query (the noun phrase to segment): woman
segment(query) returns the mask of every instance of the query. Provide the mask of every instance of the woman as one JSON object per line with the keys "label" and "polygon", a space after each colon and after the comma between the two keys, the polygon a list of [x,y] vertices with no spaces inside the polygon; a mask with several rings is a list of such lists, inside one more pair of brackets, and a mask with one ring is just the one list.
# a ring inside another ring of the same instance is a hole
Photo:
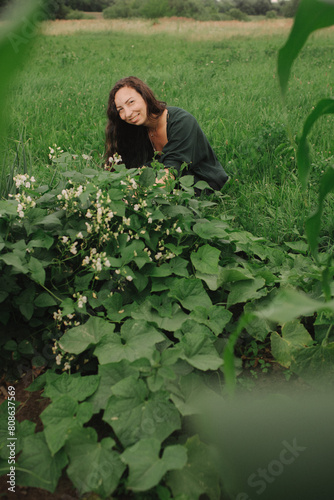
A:
{"label": "woman", "polygon": [[119,80],[110,92],[107,111],[108,119],[106,130],[106,160],[116,153],[120,155],[127,168],[135,168],[150,164],[154,157],[167,169],[176,169],[179,174],[182,166],[185,162],[188,166],[182,170],[182,175],[189,174],[194,176],[195,183],[200,180],[205,180],[214,190],[220,190],[225,183],[228,177],[196,120],[191,114],[178,107],[167,106],[165,102],[156,99],[151,89],[142,81],[136,77],[132,76]]}

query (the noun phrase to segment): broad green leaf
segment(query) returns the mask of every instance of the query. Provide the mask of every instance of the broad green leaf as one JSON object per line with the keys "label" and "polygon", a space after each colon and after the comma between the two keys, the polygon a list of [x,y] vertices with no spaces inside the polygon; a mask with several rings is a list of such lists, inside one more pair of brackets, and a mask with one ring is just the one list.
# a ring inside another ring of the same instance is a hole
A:
{"label": "broad green leaf", "polygon": [[57,305],[57,302],[53,296],[46,292],[42,292],[44,293],[39,294],[34,301],[35,305],[38,307],[48,307],[52,306]]}
{"label": "broad green leaf", "polygon": [[282,289],[274,299],[270,305],[257,312],[256,315],[260,318],[265,318],[283,324],[301,316],[308,316],[313,315],[316,311],[327,310],[334,311],[334,301],[328,302],[324,302],[312,299],[304,293],[289,289]]}
{"label": "broad green leaf", "polygon": [[54,241],[54,238],[42,230],[39,230],[33,234],[33,239],[28,242],[27,248],[31,249],[32,248],[43,248],[50,249]]}
{"label": "broad green leaf", "polygon": [[61,348],[70,353],[79,354],[90,347],[99,343],[103,336],[112,336],[114,331],[115,325],[101,318],[95,317],[90,317],[88,321],[83,325],[71,329],[66,332],[60,340],[60,344]]}
{"label": "broad green leaf", "polygon": [[31,256],[28,265],[29,270],[31,274],[32,279],[38,283],[39,283],[44,286],[46,275],[44,268],[41,262],[37,259]]}
{"label": "broad green leaf", "polygon": [[205,384],[203,377],[198,373],[192,372],[184,376],[180,377],[178,381],[173,383],[168,386],[171,392],[171,398],[177,408],[182,416],[186,416],[195,415],[203,412],[203,408],[205,408],[205,401],[207,397],[212,401],[219,397],[209,386]]}
{"label": "broad green leaf", "polygon": [[187,464],[182,470],[173,471],[168,473],[166,482],[173,492],[173,498],[184,494],[188,500],[198,500],[202,494],[206,494],[210,500],[220,500],[219,474],[218,474],[214,459],[209,447],[200,441],[197,435],[188,439],[185,445],[188,453],[188,460]]}
{"label": "broad green leaf", "polygon": [[99,364],[98,373],[100,376],[100,381],[97,389],[92,396],[88,397],[88,402],[93,403],[94,413],[106,408],[108,400],[112,394],[112,387],[121,380],[130,376],[137,377],[139,376],[139,371],[134,367],[126,360],[123,360],[118,362],[103,365]]}
{"label": "broad green leaf", "polygon": [[79,373],[71,374],[64,372],[59,376],[49,378],[47,373],[47,383],[44,391],[44,395],[54,401],[60,398],[61,396],[66,395],[77,401],[82,401],[93,394],[97,388],[99,383],[100,377],[99,375],[93,375],[83,376]]}
{"label": "broad green leaf", "polygon": [[63,469],[67,464],[68,460],[64,450],[60,450],[55,456],[52,456],[46,442],[44,433],[40,432],[39,433],[27,436],[22,441],[23,449],[17,461],[16,480],[18,485],[45,489],[52,493],[55,491]]}
{"label": "broad green leaf", "polygon": [[150,394],[144,381],[132,376],[122,380],[113,386],[113,393],[108,402],[107,407],[104,413],[103,419],[112,426],[118,438],[125,447],[133,444],[139,440],[151,437],[157,439],[161,442],[165,440],[171,433],[180,428],[181,425],[179,412],[172,403],[169,402],[169,395],[165,392],[160,391]]}
{"label": "broad green leaf", "polygon": [[94,353],[98,358],[100,364],[104,364],[126,360],[131,362],[137,359],[144,358],[152,359],[152,356],[155,350],[155,344],[164,340],[166,338],[160,333],[153,326],[146,322],[129,319],[122,326],[121,331],[121,335],[115,334],[104,336],[96,347]]}
{"label": "broad green leaf", "polygon": [[184,278],[172,283],[170,291],[168,295],[172,298],[177,299],[185,309],[192,311],[199,306],[209,307],[212,305],[211,301],[209,297],[205,291],[202,282],[198,279],[188,278]]}
{"label": "broad green leaf", "polygon": [[167,471],[172,470],[182,469],[187,462],[187,450],[181,445],[177,445],[167,446],[164,450],[161,458],[159,457],[161,444],[159,440],[152,438],[143,439],[131,447],[127,448],[121,457],[124,462],[128,464],[129,468],[129,475],[127,487],[134,491],[145,491],[150,489],[158,484]]}
{"label": "broad green leaf", "polygon": [[152,186],[155,182],[156,178],[156,174],[154,170],[150,167],[146,167],[141,170],[141,171],[138,182],[141,186],[146,187]]}
{"label": "broad green leaf", "polygon": [[222,283],[235,282],[239,281],[250,280],[254,278],[254,276],[246,269],[239,267],[235,267],[237,268],[224,268],[221,270],[220,277],[222,281]]}
{"label": "broad green leaf", "polygon": [[213,331],[216,336],[222,333],[225,327],[232,317],[232,313],[226,309],[222,306],[214,305],[208,308],[201,306],[197,307],[190,313],[189,318],[194,320],[207,326]]}
{"label": "broad green leaf", "polygon": [[266,318],[256,316],[256,311],[260,311],[270,305],[277,294],[277,290],[275,287],[268,295],[252,302],[249,302],[244,305],[244,313],[254,317],[245,325],[245,328],[250,335],[255,339],[264,342],[269,333],[275,331],[276,327],[276,322]]}
{"label": "broad green leaf", "polygon": [[[297,155],[297,159],[299,178],[302,185],[305,190],[306,188],[311,166],[311,162],[309,152],[309,146],[307,142],[307,136],[316,120],[325,115],[334,113],[334,98],[327,98],[319,101],[311,113],[307,118],[304,123],[303,131],[298,146]],[[334,4],[333,6],[333,15],[334,13]],[[324,184],[325,188],[327,186]],[[334,24],[334,18],[333,21]]]}
{"label": "broad green leaf", "polygon": [[181,327],[182,324],[188,319],[188,315],[182,310],[179,304],[170,302],[171,308],[171,312],[170,316],[161,316],[161,308],[160,311],[160,315],[158,310],[153,306],[150,299],[147,299],[143,304],[139,305],[131,312],[131,316],[138,321],[143,320],[147,321],[147,322],[156,324],[159,329],[170,331],[174,331]]}
{"label": "broad green leaf", "polygon": [[44,427],[44,432],[47,443],[52,455],[54,455],[62,448],[74,429],[81,428],[83,424],[90,420],[93,414],[92,403],[83,403],[79,405],[74,399],[67,395],[63,395],[54,402],[52,403],[42,412],[41,417]]}
{"label": "broad green leaf", "polygon": [[190,319],[188,322],[184,323],[180,332],[175,333],[175,335],[180,341],[175,348],[180,354],[180,358],[183,359],[196,368],[203,371],[218,369],[222,364],[222,359],[219,355],[213,344],[212,334],[205,325],[198,324]]}
{"label": "broad green leaf", "polygon": [[282,329],[282,333],[281,337],[276,331],[271,334],[271,348],[274,358],[283,366],[290,367],[292,359],[292,351],[308,346],[313,345],[313,339],[302,324],[297,320],[293,320],[284,324]]}
{"label": "broad green leaf", "polygon": [[172,259],[171,259],[169,263],[169,267],[172,272],[172,274],[179,276],[186,277],[188,277],[189,274],[187,268],[188,264],[188,260],[186,260],[180,257],[176,257]]}
{"label": "broad green leaf", "polygon": [[125,469],[125,465],[121,462],[120,455],[112,449],[115,444],[114,440],[108,437],[97,443],[97,432],[91,427],[73,431],[72,437],[66,442],[66,451],[70,459],[70,463],[66,472],[73,484],[79,491],[80,495],[90,492],[94,492],[104,498],[109,497],[117,487],[121,477]]}
{"label": "broad green leaf", "polygon": [[303,254],[306,255],[308,251],[308,246],[306,242],[302,240],[298,240],[300,241],[284,242],[284,244],[290,248],[295,251]]}
{"label": "broad green leaf", "polygon": [[246,302],[250,300],[256,299],[261,297],[268,293],[268,289],[263,288],[265,284],[265,280],[262,278],[257,278],[245,281],[241,281],[233,283],[230,287],[230,292],[228,296],[227,303],[227,308],[234,304]]}
{"label": "broad green leaf", "polygon": [[329,2],[323,2],[316,0],[301,0],[295,18],[293,26],[288,39],[284,46],[280,49],[278,57],[278,73],[282,94],[285,95],[292,65],[305,43],[310,34],[314,31],[323,28],[328,27],[334,24],[334,5]]}
{"label": "broad green leaf", "polygon": [[[0,200],[0,215],[2,218],[4,214],[5,215],[17,216],[17,210],[18,202],[13,200]],[[0,122],[0,134],[1,132],[1,120]],[[1,78],[2,74],[0,77]]]}
{"label": "broad green leaf", "polygon": [[206,274],[218,274],[218,266],[220,254],[220,250],[207,244],[199,248],[196,252],[192,252],[190,256],[192,263],[196,270]]}
{"label": "broad green leaf", "polygon": [[312,385],[320,383],[322,388],[330,387],[332,391],[333,386],[334,364],[334,342],[327,345],[322,345],[310,346],[293,352],[293,358],[291,366],[292,371],[304,379]]}
{"label": "broad green leaf", "polygon": [[225,230],[229,228],[229,224],[225,221],[213,220],[212,221],[200,222],[196,223],[193,227],[193,231],[202,238],[205,239],[222,238],[226,238],[228,234]]}
{"label": "broad green leaf", "polygon": [[28,270],[28,267],[27,262],[20,257],[19,252],[15,252],[15,249],[13,252],[4,254],[0,256],[0,260],[2,260],[6,265],[11,266],[12,266],[15,271],[23,274],[27,274]]}

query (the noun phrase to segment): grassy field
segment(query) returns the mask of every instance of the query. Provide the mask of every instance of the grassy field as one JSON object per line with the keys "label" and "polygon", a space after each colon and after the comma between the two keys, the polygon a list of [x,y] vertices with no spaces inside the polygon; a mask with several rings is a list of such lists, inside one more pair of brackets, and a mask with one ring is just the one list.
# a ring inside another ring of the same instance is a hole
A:
{"label": "grassy field", "polygon": [[[333,117],[320,120],[310,137],[313,148],[314,166],[309,193],[302,193],[297,177],[295,158],[296,143],[304,120],[318,100],[332,94],[333,72],[333,30],[323,30],[309,40],[293,68],[286,104],[281,101],[277,75],[277,54],[287,38],[292,22],[287,20],[248,22],[200,22],[178,19],[151,21],[108,21],[98,19],[89,21],[60,21],[44,23],[25,67],[17,78],[8,101],[9,124],[7,142],[2,145],[3,174],[13,168],[20,169],[25,162],[39,181],[49,183],[56,172],[48,157],[49,149],[55,144],[63,150],[76,154],[92,155],[95,163],[100,165],[104,150],[104,132],[108,94],[114,82],[120,78],[131,74],[142,78],[152,87],[159,98],[189,111],[197,118],[232,180],[224,189],[225,197],[221,209],[235,217],[235,223],[259,236],[264,236],[275,242],[294,239],[302,235],[305,217],[309,214],[316,200],[312,187],[333,155],[332,133]],[[330,200],[325,207],[323,241],[330,244],[333,231],[332,204]],[[15,156],[18,146],[20,151],[17,162]]]}

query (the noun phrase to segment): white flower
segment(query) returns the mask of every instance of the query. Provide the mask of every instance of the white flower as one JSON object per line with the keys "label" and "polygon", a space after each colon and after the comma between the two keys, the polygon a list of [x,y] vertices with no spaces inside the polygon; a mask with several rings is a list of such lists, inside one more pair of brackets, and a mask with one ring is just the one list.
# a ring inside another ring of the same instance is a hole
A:
{"label": "white flower", "polygon": [[152,219],[150,216],[148,219],[148,223],[151,224],[152,223]]}
{"label": "white flower", "polygon": [[62,313],[60,309],[58,309],[58,311],[53,313],[53,319],[57,321],[61,321],[62,319]]}
{"label": "white flower", "polygon": [[83,237],[83,236],[82,232],[80,232],[75,236],[78,238],[82,239]]}
{"label": "white flower", "polygon": [[63,370],[66,371],[66,370],[70,370],[71,366],[69,362],[65,362]]}
{"label": "white flower", "polygon": [[91,214],[90,210],[87,210],[86,215],[87,218],[92,218],[92,214]]}
{"label": "white flower", "polygon": [[63,235],[61,239],[64,244],[68,242],[69,238],[70,237],[64,236]]}
{"label": "white flower", "polygon": [[61,360],[62,358],[61,354],[58,354],[56,357],[56,364],[59,365],[61,364]]}
{"label": "white flower", "polygon": [[134,206],[134,210],[137,211],[140,209],[140,205],[139,204],[135,204]]}
{"label": "white flower", "polygon": [[87,256],[83,259],[82,264],[83,266],[88,265],[90,261],[90,258]]}
{"label": "white flower", "polygon": [[177,227],[176,230],[177,233],[182,233],[182,229],[179,227]]}
{"label": "white flower", "polygon": [[74,242],[76,243],[73,243],[70,249],[70,252],[75,255],[76,253],[77,255],[77,251],[76,247],[78,243],[79,242]]}
{"label": "white flower", "polygon": [[159,252],[155,255],[155,259],[158,260],[162,257],[162,253],[160,252]]}
{"label": "white flower", "polygon": [[53,154],[55,153],[53,152],[55,152],[53,148],[49,147],[50,153]]}
{"label": "white flower", "polygon": [[126,279],[129,281],[132,281],[133,279],[133,277],[129,275],[127,277],[126,275]]}
{"label": "white flower", "polygon": [[82,154],[82,158],[85,160],[91,160],[92,158],[93,157],[85,154]]}

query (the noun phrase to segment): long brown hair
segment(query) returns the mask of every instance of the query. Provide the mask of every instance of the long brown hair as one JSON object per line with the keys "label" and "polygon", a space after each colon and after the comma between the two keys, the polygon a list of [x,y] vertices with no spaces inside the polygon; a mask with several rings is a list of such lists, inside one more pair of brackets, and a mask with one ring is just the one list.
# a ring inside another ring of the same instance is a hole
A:
{"label": "long brown hair", "polygon": [[141,80],[134,76],[129,76],[118,81],[111,90],[109,96],[107,111],[108,122],[106,128],[105,157],[107,163],[109,158],[116,153],[120,155],[127,168],[133,168],[141,166],[150,159],[149,157],[152,152],[152,147],[149,140],[146,127],[142,126],[135,126],[127,123],[121,119],[115,105],[115,95],[122,87],[129,87],[137,91],[143,98],[147,106],[147,114],[148,118],[154,118],[158,119],[166,108],[166,103],[162,101],[157,100],[152,90]]}

